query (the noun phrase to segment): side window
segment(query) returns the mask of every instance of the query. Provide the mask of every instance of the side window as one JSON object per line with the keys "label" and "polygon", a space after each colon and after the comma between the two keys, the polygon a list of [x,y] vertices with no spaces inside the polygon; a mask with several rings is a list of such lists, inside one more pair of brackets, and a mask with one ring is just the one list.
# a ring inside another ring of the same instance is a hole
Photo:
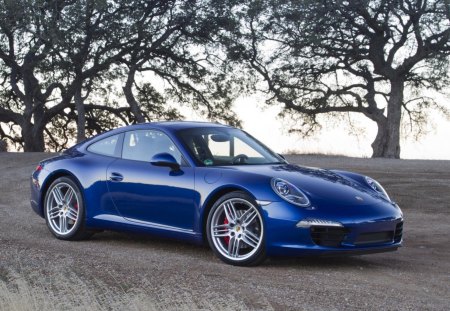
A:
{"label": "side window", "polygon": [[230,141],[232,140],[222,141],[216,141],[210,137],[214,135],[215,134],[210,134],[212,135],[208,135],[208,147],[214,157],[229,157],[231,152],[230,145]]}
{"label": "side window", "polygon": [[169,153],[176,159],[179,164],[181,164],[181,154],[170,138],[165,134],[159,131],[153,130],[139,130],[135,131],[126,132],[123,144],[122,157],[124,159],[141,161],[150,162],[153,156],[159,153]]}
{"label": "side window", "polygon": [[94,143],[89,146],[87,150],[93,153],[109,156],[115,156],[115,153],[120,134],[112,136],[111,136]]}
{"label": "side window", "polygon": [[[242,154],[246,155],[249,157],[254,157],[258,158],[263,157],[260,152],[259,152],[237,137],[230,136],[230,140],[220,140],[220,135],[210,134],[212,135],[208,135],[208,146],[214,158],[220,158],[233,157],[237,155]],[[215,136],[219,137],[219,140],[214,138]]]}
{"label": "side window", "polygon": [[244,154],[251,158],[259,158],[264,159],[264,157],[261,153],[250,146],[248,144],[237,137],[235,137],[234,140],[234,151],[235,155],[242,154]]}

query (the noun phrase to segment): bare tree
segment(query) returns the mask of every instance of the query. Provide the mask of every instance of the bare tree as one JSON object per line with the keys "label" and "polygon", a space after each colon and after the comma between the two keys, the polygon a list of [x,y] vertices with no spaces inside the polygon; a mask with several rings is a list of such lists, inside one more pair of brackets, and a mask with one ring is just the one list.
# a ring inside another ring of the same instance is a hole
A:
{"label": "bare tree", "polygon": [[307,132],[318,126],[317,116],[321,114],[359,112],[378,125],[378,133],[372,145],[374,157],[400,158],[400,128],[403,111],[409,116],[411,122],[419,126],[425,120],[426,108],[437,104],[420,93],[426,89],[441,90],[449,83],[450,27],[450,6],[448,0],[358,0],[338,1],[274,0],[265,2],[251,1],[240,10],[240,17],[246,22],[240,33],[241,42],[230,48],[230,58],[237,60],[244,59],[251,69],[257,72],[266,84],[266,89],[272,96],[267,103],[283,103],[285,112],[293,112],[303,120],[303,131]]}
{"label": "bare tree", "polygon": [[[190,105],[206,113],[209,118],[228,121],[236,124],[237,119],[230,109],[233,93],[226,89],[228,81],[219,66],[194,51],[198,49],[198,42],[204,43],[201,31],[213,32],[215,27],[205,28],[205,18],[213,18],[209,22],[214,26],[214,14],[209,15],[204,11],[215,12],[210,3],[217,0],[190,1],[172,0],[134,0],[126,1],[74,0],[22,0],[0,2],[0,123],[9,130],[0,132],[0,138],[5,138],[13,144],[22,146],[25,151],[43,151],[46,147],[56,151],[62,149],[75,138],[81,142],[86,136],[123,124],[155,119],[180,118],[180,114],[164,101],[170,100]],[[161,89],[152,81],[136,82],[135,73],[148,71],[164,80],[169,86]],[[123,89],[129,106],[121,104],[114,88],[124,77],[127,81]]]}
{"label": "bare tree", "polygon": [[[227,78],[227,73],[221,65],[223,61],[219,56],[221,51],[216,43],[219,34],[231,20],[229,16],[230,8],[221,1],[213,0],[209,1],[163,1],[156,11],[143,10],[136,18],[134,25],[136,41],[135,46],[130,53],[123,57],[122,62],[127,68],[127,77],[123,86],[123,92],[137,122],[151,121],[152,113],[159,110],[149,110],[146,114],[142,109],[143,103],[138,101],[133,90],[139,87],[136,82],[136,74],[142,74],[151,75],[166,85],[164,92],[166,100],[173,100],[180,103],[185,102],[199,111],[203,111],[207,118],[214,120],[221,120],[235,125],[239,123],[231,109],[231,105],[234,97],[238,92],[233,92],[231,85],[236,83]],[[146,108],[150,108],[148,103],[152,101],[156,103],[164,96],[152,85],[151,92],[145,92]],[[145,88],[149,91],[150,83],[145,82]],[[154,99],[148,96],[154,94]]]}
{"label": "bare tree", "polygon": [[[50,134],[47,126],[55,118],[74,105],[73,98],[77,104],[80,128],[80,138],[84,138],[84,115],[81,91],[82,83],[101,72],[109,69],[110,65],[125,52],[119,40],[106,40],[93,42],[92,29],[99,20],[112,27],[123,14],[109,2],[109,5],[104,3],[100,9],[92,4],[101,1],[90,1],[84,2],[56,1],[4,1],[0,7],[0,59],[3,63],[2,73],[10,85],[3,83],[5,95],[9,96],[9,102],[14,103],[14,108],[3,101],[0,105],[0,121],[20,126],[20,141],[25,151],[43,151],[45,145],[44,134]],[[86,9],[78,17],[74,12],[80,6]],[[79,40],[80,30],[85,31],[85,36]],[[94,48],[97,54],[90,57]],[[86,64],[91,65],[85,70]],[[111,42],[113,46],[107,44]]]}

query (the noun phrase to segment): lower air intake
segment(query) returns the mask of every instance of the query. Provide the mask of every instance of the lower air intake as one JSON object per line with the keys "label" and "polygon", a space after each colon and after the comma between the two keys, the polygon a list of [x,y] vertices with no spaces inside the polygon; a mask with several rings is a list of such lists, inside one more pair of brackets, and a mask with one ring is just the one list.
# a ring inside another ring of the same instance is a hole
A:
{"label": "lower air intake", "polygon": [[313,226],[312,226],[310,230],[312,239],[314,243],[321,246],[330,247],[339,247],[343,241],[347,233],[349,232],[348,229],[341,227],[314,226]]}
{"label": "lower air intake", "polygon": [[392,242],[394,238],[394,231],[385,231],[383,232],[363,233],[358,235],[358,236],[354,243],[356,245],[375,244],[392,243]]}

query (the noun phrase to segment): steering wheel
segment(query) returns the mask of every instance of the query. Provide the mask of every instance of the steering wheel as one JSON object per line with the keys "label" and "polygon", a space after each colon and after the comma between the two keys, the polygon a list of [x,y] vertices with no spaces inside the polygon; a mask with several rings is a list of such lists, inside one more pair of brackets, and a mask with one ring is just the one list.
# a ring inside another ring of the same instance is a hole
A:
{"label": "steering wheel", "polygon": [[245,163],[248,158],[248,156],[244,154],[241,154],[234,156],[232,160],[233,165],[234,164],[238,164]]}

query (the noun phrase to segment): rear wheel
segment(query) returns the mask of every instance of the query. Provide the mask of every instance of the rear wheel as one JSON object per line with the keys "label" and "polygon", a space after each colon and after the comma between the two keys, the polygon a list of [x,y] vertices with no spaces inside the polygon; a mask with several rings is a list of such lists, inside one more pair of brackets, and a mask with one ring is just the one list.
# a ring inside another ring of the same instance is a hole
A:
{"label": "rear wheel", "polygon": [[93,231],[88,231],[85,226],[85,206],[81,192],[77,184],[69,177],[60,177],[53,182],[47,190],[44,202],[45,217],[47,225],[52,234],[59,239],[66,240],[79,240],[87,238],[93,235]]}
{"label": "rear wheel", "polygon": [[208,216],[207,227],[207,234],[209,245],[220,259],[225,262],[234,265],[247,266],[256,265],[262,262],[265,258],[265,235],[263,219],[260,211],[255,201],[248,194],[241,192],[232,192],[220,198],[213,206]]}

